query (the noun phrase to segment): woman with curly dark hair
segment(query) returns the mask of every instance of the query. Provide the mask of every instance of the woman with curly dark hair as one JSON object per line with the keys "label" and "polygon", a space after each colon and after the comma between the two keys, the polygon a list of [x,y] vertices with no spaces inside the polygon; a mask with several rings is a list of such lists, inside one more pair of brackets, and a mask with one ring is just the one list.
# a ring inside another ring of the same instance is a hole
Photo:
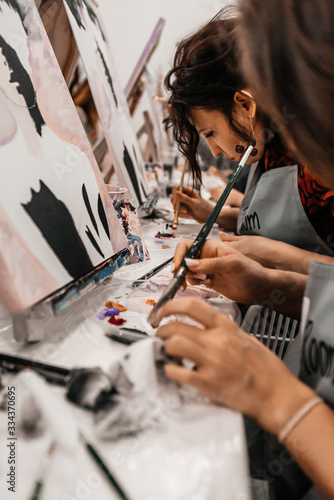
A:
{"label": "woman with curly dark hair", "polygon": [[[334,499],[334,400],[333,325],[334,267],[325,263],[311,262],[308,283],[300,274],[269,269],[246,257],[230,245],[213,249],[209,240],[203,247],[201,256],[192,267],[198,273],[206,273],[214,260],[221,274],[221,281],[234,297],[248,301],[255,286],[258,291],[257,300],[275,291],[281,294],[281,306],[290,307],[291,314],[301,312],[301,292],[305,291],[302,314],[303,320],[303,334],[297,338],[299,344],[295,375],[291,373],[281,361],[260,343],[242,332],[234,322],[199,302],[192,300],[168,302],[159,312],[160,318],[179,313],[187,314],[201,325],[197,328],[177,322],[162,326],[158,332],[159,336],[166,339],[165,350],[168,355],[194,361],[198,369],[194,370],[171,363],[165,367],[166,374],[175,381],[194,385],[213,400],[238,410],[251,417],[271,435],[276,436],[310,479],[327,498]],[[251,91],[266,112],[274,115],[287,143],[301,161],[306,162],[318,180],[334,189],[334,172],[333,165],[334,143],[331,123],[334,111],[334,3],[330,0],[307,1],[303,0],[241,0],[240,46],[243,54],[243,67]],[[276,477],[284,474],[290,459],[282,452],[272,463],[281,468]],[[298,489],[298,483],[293,493],[279,492],[275,498],[302,498],[303,485]],[[185,249],[180,247],[174,260],[177,268]],[[288,491],[290,478],[285,477],[285,486]],[[291,352],[297,346],[293,342]]]}
{"label": "woman with curly dark hair", "polygon": [[[260,109],[261,95],[254,99],[252,93],[241,72],[241,53],[237,45],[236,30],[237,18],[218,16],[195,33],[181,42],[177,48],[173,66],[165,78],[165,86],[170,93],[167,125],[171,128],[179,148],[186,157],[196,185],[201,183],[201,171],[198,163],[197,152],[200,136],[204,137],[214,156],[222,155],[233,160],[239,159],[249,143],[256,143],[253,154],[248,161],[252,166],[245,197],[241,203],[233,201],[233,197],[228,200],[227,205],[233,205],[223,209],[217,221],[224,230],[237,230],[239,235],[261,236],[266,238],[233,239],[233,244],[263,264],[284,269],[299,266],[300,254],[290,247],[280,244],[280,259],[275,258],[276,243],[267,239],[284,242],[299,248],[313,252],[333,256],[334,224],[334,192],[321,185],[308,168],[301,164],[297,165],[292,155],[282,143],[278,130],[278,123],[275,116],[271,118]],[[180,216],[194,217],[198,222],[205,222],[212,209],[212,204],[201,197],[197,189],[183,188],[183,194],[174,189],[172,203],[181,202]],[[303,271],[308,272],[305,265]]]}

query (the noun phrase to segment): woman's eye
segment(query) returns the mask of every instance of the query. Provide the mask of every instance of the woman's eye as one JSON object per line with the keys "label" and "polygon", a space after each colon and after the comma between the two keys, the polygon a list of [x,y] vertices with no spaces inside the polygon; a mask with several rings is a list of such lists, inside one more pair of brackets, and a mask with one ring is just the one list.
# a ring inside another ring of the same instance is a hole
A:
{"label": "woman's eye", "polygon": [[206,135],[205,133],[205,138],[209,138],[213,136],[213,131],[208,132]]}

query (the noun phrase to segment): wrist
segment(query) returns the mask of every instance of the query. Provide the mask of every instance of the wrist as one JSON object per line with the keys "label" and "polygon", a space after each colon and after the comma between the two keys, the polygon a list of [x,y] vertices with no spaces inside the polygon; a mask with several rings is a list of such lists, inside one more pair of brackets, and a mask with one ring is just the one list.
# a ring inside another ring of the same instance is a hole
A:
{"label": "wrist", "polygon": [[257,292],[256,300],[257,304],[266,306],[272,308],[276,311],[299,320],[300,318],[302,302],[308,276],[293,272],[266,268],[262,266],[262,273],[259,277],[258,294]]}
{"label": "wrist", "polygon": [[238,207],[223,207],[218,217],[216,223],[217,221],[218,226],[226,231],[231,231],[235,232],[237,228],[237,221],[238,217],[239,209]]}
{"label": "wrist", "polygon": [[280,384],[280,387],[278,391],[273,390],[271,395],[263,405],[257,418],[258,423],[267,431],[274,435],[279,436],[281,432],[285,430],[289,424],[302,408],[310,402],[316,395],[310,388],[297,379],[293,378],[293,380],[290,380],[288,386],[285,384]]}

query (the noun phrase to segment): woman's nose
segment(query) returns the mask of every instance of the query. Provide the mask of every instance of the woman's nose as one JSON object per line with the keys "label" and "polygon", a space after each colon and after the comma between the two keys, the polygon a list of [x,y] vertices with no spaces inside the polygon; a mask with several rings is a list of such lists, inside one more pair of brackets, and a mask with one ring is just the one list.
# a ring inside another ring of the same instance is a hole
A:
{"label": "woman's nose", "polygon": [[215,157],[218,157],[223,151],[220,146],[216,143],[210,143],[212,144],[208,144],[212,155]]}

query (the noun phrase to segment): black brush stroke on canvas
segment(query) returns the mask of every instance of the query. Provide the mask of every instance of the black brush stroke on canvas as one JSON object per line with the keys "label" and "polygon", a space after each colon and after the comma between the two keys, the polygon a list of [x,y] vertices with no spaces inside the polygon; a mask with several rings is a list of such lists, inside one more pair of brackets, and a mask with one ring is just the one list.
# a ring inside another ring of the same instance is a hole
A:
{"label": "black brush stroke on canvas", "polygon": [[88,237],[90,241],[96,250],[100,255],[102,258],[106,258],[105,257],[99,246],[90,229],[86,224],[86,234]]}
{"label": "black brush stroke on canvas", "polygon": [[[134,157],[135,158],[138,169],[140,168],[139,165],[139,164],[135,148],[136,147],[132,146]],[[146,199],[147,197],[148,196],[145,188],[142,181],[141,180],[140,184],[145,197]]]}
{"label": "black brush stroke on canvas", "polygon": [[[0,0],[1,1],[4,3],[6,3],[9,7],[13,9],[13,11],[17,13],[19,16],[22,23],[22,25],[27,35],[27,30],[24,24],[25,16],[24,11],[23,13],[19,4],[18,0]],[[0,10],[2,10],[1,7],[1,3],[0,6]]]}
{"label": "black brush stroke on canvas", "polygon": [[98,213],[102,224],[107,236],[110,240],[110,235],[108,223],[104,208],[101,198],[100,193],[98,196]]}
{"label": "black brush stroke on canvas", "polygon": [[[21,14],[19,4],[17,0],[1,0],[1,2],[5,3],[10,7],[16,12],[19,14]],[[1,6],[0,8],[1,10]]]}
{"label": "black brush stroke on canvas", "polygon": [[93,213],[89,199],[88,194],[84,183],[82,186],[82,194],[87,211],[91,221],[98,236],[99,236],[99,232],[96,220]]}
{"label": "black brush stroke on canvas", "polygon": [[26,103],[27,109],[34,123],[37,133],[42,137],[42,127],[45,123],[38,106],[36,98],[36,93],[30,77],[28,73],[22,64],[16,52],[4,39],[0,34],[0,48],[7,62],[8,66],[11,71],[11,74],[9,82],[13,84],[17,82],[18,84],[16,88],[17,92],[22,95]]}
{"label": "black brush stroke on canvas", "polygon": [[140,204],[142,204],[143,203],[141,194],[134,165],[131,158],[127,148],[123,141],[123,160],[128,172],[134,188],[137,197]]}
{"label": "black brush stroke on canvas", "polygon": [[111,89],[111,91],[113,95],[116,107],[118,108],[118,101],[115,93],[111,76],[108,68],[103,54],[100,48],[97,43],[97,51],[99,54],[101,58],[105,72],[106,78],[107,76],[108,83]]}
{"label": "black brush stroke on canvas", "polygon": [[72,13],[80,29],[86,29],[82,23],[80,14],[79,9],[83,9],[84,5],[85,5],[89,16],[92,22],[98,27],[102,37],[105,42],[106,39],[98,18],[97,18],[96,14],[91,6],[84,0],[65,0]]}
{"label": "black brush stroke on canvas", "polygon": [[77,24],[80,29],[86,30],[86,29],[81,20],[79,9],[82,9],[84,4],[82,0],[66,0],[66,2]]}
{"label": "black brush stroke on canvas", "polygon": [[35,224],[64,267],[74,279],[86,273],[92,269],[93,265],[81,238],[76,229],[72,216],[64,203],[58,199],[48,187],[40,179],[40,191],[36,192],[31,188],[31,201],[21,204],[24,209]]}

